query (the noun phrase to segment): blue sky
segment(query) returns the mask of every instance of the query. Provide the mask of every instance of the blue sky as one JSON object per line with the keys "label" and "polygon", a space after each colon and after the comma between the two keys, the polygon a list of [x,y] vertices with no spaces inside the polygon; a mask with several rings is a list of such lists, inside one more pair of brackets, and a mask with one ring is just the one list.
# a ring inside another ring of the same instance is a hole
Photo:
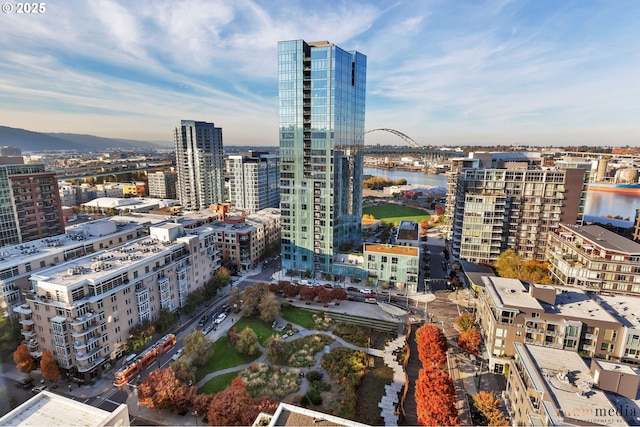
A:
{"label": "blue sky", "polygon": [[640,145],[640,0],[435,1],[296,1],[292,0],[164,1],[96,1],[47,1],[45,14],[0,14],[0,125],[39,131],[85,133],[100,136],[171,142],[173,128],[183,119],[211,121],[223,128],[224,145],[277,145],[277,40],[328,40],[347,50],[357,50],[368,56],[366,127],[398,129],[421,144]]}

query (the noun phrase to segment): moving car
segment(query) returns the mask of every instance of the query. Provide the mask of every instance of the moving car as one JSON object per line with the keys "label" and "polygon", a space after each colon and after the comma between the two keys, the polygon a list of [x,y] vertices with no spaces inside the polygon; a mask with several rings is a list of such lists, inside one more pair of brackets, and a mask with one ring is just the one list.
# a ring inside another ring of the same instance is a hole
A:
{"label": "moving car", "polygon": [[48,387],[45,385],[40,385],[33,388],[32,387],[32,392],[35,394],[39,393],[47,389]]}
{"label": "moving car", "polygon": [[364,289],[360,289],[360,292],[364,294],[371,294],[372,292],[372,290],[367,288],[362,288]]}
{"label": "moving car", "polygon": [[172,361],[175,361],[179,359],[182,355],[184,351],[184,348],[181,348],[176,351],[176,352],[171,358]]}

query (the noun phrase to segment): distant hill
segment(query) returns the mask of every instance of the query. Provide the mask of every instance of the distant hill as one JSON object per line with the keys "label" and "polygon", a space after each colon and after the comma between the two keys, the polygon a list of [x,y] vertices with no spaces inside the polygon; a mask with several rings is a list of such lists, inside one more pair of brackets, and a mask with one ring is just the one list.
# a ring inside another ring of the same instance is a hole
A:
{"label": "distant hill", "polygon": [[98,151],[110,148],[133,149],[151,149],[166,148],[170,144],[164,144],[132,140],[99,137],[90,135],[85,135],[65,133],[41,133],[22,129],[0,126],[0,146],[8,145],[20,148],[24,152],[56,151],[63,150],[94,151]]}

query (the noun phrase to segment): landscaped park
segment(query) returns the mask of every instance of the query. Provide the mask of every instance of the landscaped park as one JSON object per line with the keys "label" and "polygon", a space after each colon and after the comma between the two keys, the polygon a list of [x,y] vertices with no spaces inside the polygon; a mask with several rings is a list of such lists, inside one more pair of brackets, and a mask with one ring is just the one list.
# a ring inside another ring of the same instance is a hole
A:
{"label": "landscaped park", "polygon": [[[316,310],[297,307],[287,301],[294,297],[288,295],[275,299],[276,288],[258,285],[259,291],[253,293],[261,296],[253,300],[257,308],[277,304],[278,311],[275,321],[264,316],[265,312],[254,312],[246,309],[227,333],[212,343],[199,331],[193,332],[191,340],[201,342],[207,349],[206,358],[194,366],[187,361],[199,360],[197,355],[186,341],[184,357],[173,364],[168,376],[174,376],[175,380],[165,378],[163,382],[172,384],[178,405],[167,405],[166,393],[156,392],[165,400],[155,401],[155,389],[162,387],[148,378],[140,389],[141,401],[152,407],[162,407],[180,412],[192,410],[208,414],[208,424],[229,423],[233,421],[243,424],[262,410],[267,412],[281,401],[373,425],[384,425],[378,405],[385,393],[385,386],[393,382],[393,371],[383,363],[381,358],[367,354],[367,348],[381,348],[396,335],[345,321],[336,321],[318,305]],[[237,403],[240,395],[245,403],[241,408]],[[229,411],[236,411],[235,418],[229,415]],[[187,386],[187,381],[193,381],[194,387]],[[291,291],[291,286],[284,286],[280,288]],[[218,418],[221,414],[227,414],[225,419]]]}

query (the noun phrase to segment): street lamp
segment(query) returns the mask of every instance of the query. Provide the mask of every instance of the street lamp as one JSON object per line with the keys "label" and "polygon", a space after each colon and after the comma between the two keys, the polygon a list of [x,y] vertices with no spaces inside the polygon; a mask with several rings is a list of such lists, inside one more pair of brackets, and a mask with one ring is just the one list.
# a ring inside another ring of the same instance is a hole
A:
{"label": "street lamp", "polygon": [[191,413],[193,414],[195,418],[196,426],[198,426],[198,414],[197,410],[195,410]]}

